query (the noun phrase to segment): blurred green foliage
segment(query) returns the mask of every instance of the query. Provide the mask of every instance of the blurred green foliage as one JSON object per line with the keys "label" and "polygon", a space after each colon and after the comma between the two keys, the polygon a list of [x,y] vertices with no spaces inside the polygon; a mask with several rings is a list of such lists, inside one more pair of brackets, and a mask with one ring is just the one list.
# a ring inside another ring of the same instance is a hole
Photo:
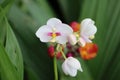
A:
{"label": "blurred green foliage", "polygon": [[83,19],[88,17],[93,19],[96,23],[98,30],[96,37],[94,41],[98,44],[99,48],[99,50],[98,54],[96,58],[88,61],[85,61],[79,58],[80,61],[82,65],[84,72],[78,72],[78,73],[77,77],[73,78],[69,77],[70,76],[65,76],[61,70],[61,62],[58,62],[59,74],[59,80],[113,80],[120,80],[120,61],[119,63],[120,57],[120,4],[120,0],[0,0],[0,80],[54,80],[53,65],[53,60],[48,57],[47,52],[47,46],[45,43],[41,43],[36,37],[35,34],[36,30],[42,25],[45,24],[48,19],[52,17],[56,17],[61,18],[63,22],[67,22],[68,24],[72,21],[76,21],[80,22]]}

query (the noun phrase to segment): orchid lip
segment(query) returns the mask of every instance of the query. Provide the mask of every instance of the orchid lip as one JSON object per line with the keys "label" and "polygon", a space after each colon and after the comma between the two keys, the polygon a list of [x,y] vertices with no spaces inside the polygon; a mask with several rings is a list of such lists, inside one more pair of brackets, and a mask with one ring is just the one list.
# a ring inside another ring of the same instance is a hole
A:
{"label": "orchid lip", "polygon": [[56,33],[50,32],[46,35],[51,36],[54,34],[57,36],[61,36],[61,33],[59,32],[54,32]]}
{"label": "orchid lip", "polygon": [[47,34],[49,35],[48,36],[52,37],[53,38],[49,41],[52,42],[56,42],[56,37],[62,35],[58,32],[51,32]]}

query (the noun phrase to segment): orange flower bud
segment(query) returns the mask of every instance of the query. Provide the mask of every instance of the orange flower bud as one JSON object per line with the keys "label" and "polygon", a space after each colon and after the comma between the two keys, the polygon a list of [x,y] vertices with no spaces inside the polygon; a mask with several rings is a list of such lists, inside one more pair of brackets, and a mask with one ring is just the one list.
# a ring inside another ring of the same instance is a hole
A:
{"label": "orange flower bud", "polygon": [[93,43],[85,43],[87,44],[83,47],[80,47],[79,49],[81,57],[86,60],[92,59],[92,58],[96,57],[96,56],[98,49],[97,45]]}
{"label": "orange flower bud", "polygon": [[76,32],[80,30],[80,24],[74,21],[73,23],[72,21],[70,25],[74,32]]}

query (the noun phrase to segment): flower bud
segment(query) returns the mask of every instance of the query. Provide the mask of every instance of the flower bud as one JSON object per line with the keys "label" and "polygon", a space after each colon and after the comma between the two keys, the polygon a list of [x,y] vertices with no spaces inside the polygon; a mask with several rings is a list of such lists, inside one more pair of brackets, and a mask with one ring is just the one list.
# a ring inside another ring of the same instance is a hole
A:
{"label": "flower bud", "polygon": [[53,47],[52,45],[48,47],[48,54],[52,59],[54,56],[54,45]]}
{"label": "flower bud", "polygon": [[93,43],[85,43],[87,44],[83,47],[81,47],[79,48],[81,57],[86,60],[92,59],[92,58],[96,57],[98,49],[97,45]]}
{"label": "flower bud", "polygon": [[73,57],[74,55],[74,53],[72,52],[68,52],[66,55],[66,57]]}
{"label": "flower bud", "polygon": [[57,52],[56,57],[58,59],[60,59],[62,55],[61,52]]}
{"label": "flower bud", "polygon": [[70,25],[74,32],[76,32],[80,30],[80,24],[74,21],[73,23],[72,21]]}
{"label": "flower bud", "polygon": [[66,45],[67,49],[72,49],[72,45],[69,43]]}

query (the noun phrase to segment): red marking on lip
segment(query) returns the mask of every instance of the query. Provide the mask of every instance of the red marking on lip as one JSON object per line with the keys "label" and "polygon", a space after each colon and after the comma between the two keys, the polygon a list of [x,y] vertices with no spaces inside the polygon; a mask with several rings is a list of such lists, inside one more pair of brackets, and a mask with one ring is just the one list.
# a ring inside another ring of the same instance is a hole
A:
{"label": "red marking on lip", "polygon": [[[56,32],[56,34],[55,32],[56,36],[60,36],[61,35],[60,32]],[[46,35],[51,36],[52,36],[53,32],[50,32]]]}

